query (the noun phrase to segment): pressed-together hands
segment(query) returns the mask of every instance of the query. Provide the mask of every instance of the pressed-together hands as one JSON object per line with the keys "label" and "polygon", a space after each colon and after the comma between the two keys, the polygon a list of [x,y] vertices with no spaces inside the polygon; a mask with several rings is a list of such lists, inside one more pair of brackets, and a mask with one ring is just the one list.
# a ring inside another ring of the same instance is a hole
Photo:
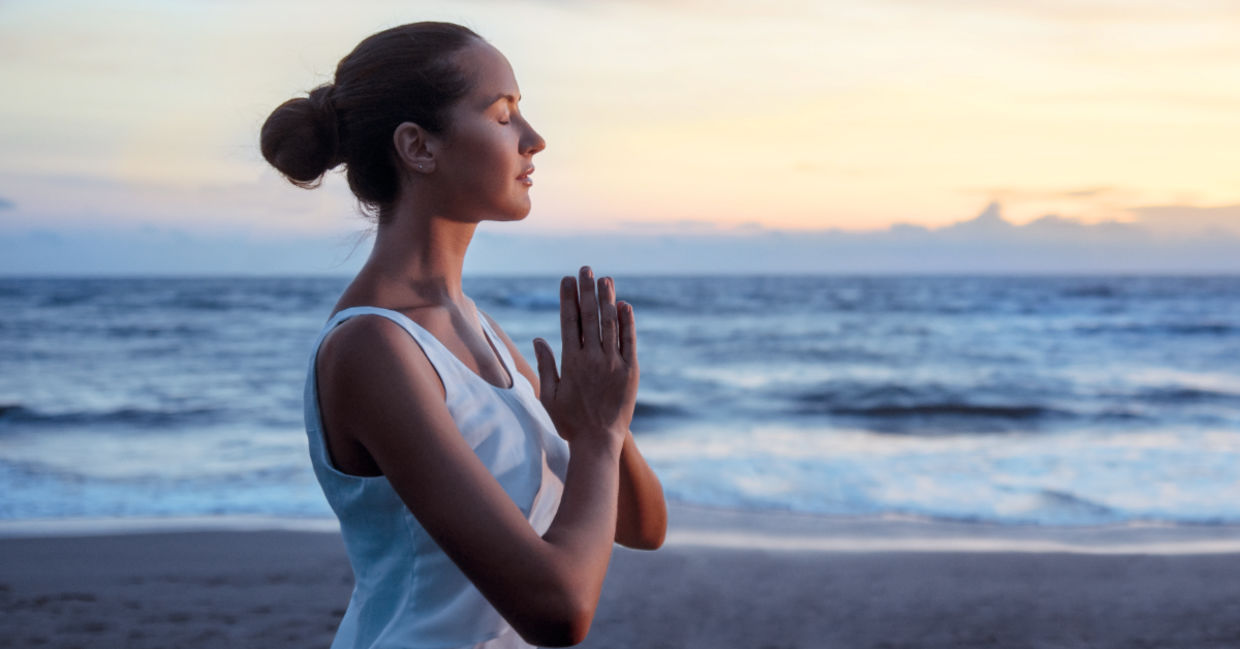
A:
{"label": "pressed-together hands", "polygon": [[630,430],[639,380],[634,316],[631,305],[616,301],[614,283],[608,276],[596,282],[589,267],[583,267],[578,280],[567,276],[561,282],[560,302],[562,345],[561,373],[557,373],[555,356],[545,340],[535,340],[541,400],[560,435],[570,443],[571,457],[560,513],[567,520],[575,514],[583,521],[589,516],[592,533],[611,535],[614,541],[631,548],[653,550],[661,546],[667,530],[667,512],[661,484],[638,450]]}
{"label": "pressed-together hands", "polygon": [[548,343],[541,338],[534,341],[540,384],[540,399],[561,436],[572,444],[580,435],[601,436],[618,452],[631,424],[639,380],[634,315],[630,304],[615,301],[614,280],[605,276],[596,282],[589,266],[580,270],[580,283],[572,277],[563,277],[560,289],[560,305],[562,344],[561,369],[557,372],[554,354]]}

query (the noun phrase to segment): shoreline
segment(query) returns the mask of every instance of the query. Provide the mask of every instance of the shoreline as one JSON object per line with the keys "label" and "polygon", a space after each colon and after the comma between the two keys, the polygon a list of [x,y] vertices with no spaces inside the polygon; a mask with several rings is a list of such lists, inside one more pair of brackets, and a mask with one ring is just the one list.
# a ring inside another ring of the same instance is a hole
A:
{"label": "shoreline", "polygon": [[[592,648],[921,647],[1240,647],[1240,549],[1240,527],[1112,526],[1085,529],[1004,527],[1000,525],[916,520],[905,517],[844,519],[777,512],[738,512],[672,504],[668,543],[655,553],[616,548],[589,638],[580,646]],[[123,533],[89,535],[80,524],[72,534],[0,537],[0,647],[327,647],[352,590],[352,576],[335,523],[312,530],[264,529],[255,517],[225,517],[227,523],[251,529],[221,529],[218,517],[194,518],[197,528],[174,531],[153,524]],[[1226,542],[1225,551],[1201,551],[1200,544]]]}
{"label": "shoreline", "polygon": [[[1204,524],[1155,521],[1134,521],[1101,525],[1055,526],[948,520],[897,514],[866,516],[836,516],[778,510],[741,510],[669,502],[669,531],[664,545],[674,547],[799,552],[882,552],[1061,553],[1117,555],[1130,554],[1240,554],[1240,524]],[[259,515],[223,515],[215,516],[83,518],[0,520],[0,540],[128,536],[151,534],[186,534],[220,532],[278,532],[339,534],[339,524],[335,518],[291,517]]]}

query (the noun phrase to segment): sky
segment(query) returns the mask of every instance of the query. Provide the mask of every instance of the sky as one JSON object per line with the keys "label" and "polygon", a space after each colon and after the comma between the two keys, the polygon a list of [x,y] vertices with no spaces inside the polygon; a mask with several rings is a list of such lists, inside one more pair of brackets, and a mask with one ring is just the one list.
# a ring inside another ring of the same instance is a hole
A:
{"label": "sky", "polygon": [[[0,274],[349,272],[365,257],[367,228],[339,173],[312,192],[291,187],[260,158],[257,131],[275,105],[330,80],[336,63],[363,37],[392,25],[427,19],[456,21],[476,30],[508,56],[522,89],[522,110],[549,143],[537,157],[532,215],[518,224],[483,224],[467,269],[501,273],[573,265],[588,252],[634,271],[959,271],[1240,272],[1240,189],[1240,6],[1229,0],[1008,0],[871,0],[867,2],[573,2],[550,0],[320,3],[279,1],[83,2],[0,1],[0,174]],[[903,245],[926,263],[910,263]]]}

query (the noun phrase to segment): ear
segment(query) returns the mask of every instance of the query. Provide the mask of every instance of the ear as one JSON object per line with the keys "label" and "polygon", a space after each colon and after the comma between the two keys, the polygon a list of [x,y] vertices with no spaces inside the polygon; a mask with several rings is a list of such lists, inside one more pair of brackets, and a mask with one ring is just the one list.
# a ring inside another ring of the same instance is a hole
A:
{"label": "ear", "polygon": [[393,142],[398,162],[406,173],[415,174],[428,174],[435,171],[435,158],[434,153],[437,148],[437,142],[431,134],[420,126],[412,122],[403,122],[395,128],[393,135]]}

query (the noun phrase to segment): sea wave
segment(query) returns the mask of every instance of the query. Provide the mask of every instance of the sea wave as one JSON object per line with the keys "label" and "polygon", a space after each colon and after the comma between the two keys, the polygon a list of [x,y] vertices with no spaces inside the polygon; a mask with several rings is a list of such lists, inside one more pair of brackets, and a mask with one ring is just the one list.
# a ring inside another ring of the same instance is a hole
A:
{"label": "sea wave", "polygon": [[1120,513],[1114,508],[1080,495],[1065,490],[1044,488],[1037,491],[1038,496],[1054,509],[1058,510],[1061,514],[1071,512],[1094,519],[1099,520],[1118,518]]}
{"label": "sea wave", "polygon": [[1104,284],[1078,286],[1065,289],[1059,292],[1060,297],[1077,298],[1113,298],[1121,296],[1122,292],[1115,286]]}
{"label": "sea wave", "polygon": [[1197,403],[1240,404],[1240,394],[1220,390],[1183,386],[1168,386],[1162,387],[1142,389],[1132,394],[1129,398],[1141,402],[1166,403],[1174,404]]}
{"label": "sea wave", "polygon": [[976,417],[1021,420],[1029,420],[1069,413],[1037,405],[989,405],[955,401],[951,402],[927,403],[904,405],[887,404],[860,408],[840,406],[831,407],[828,411],[833,414],[888,418],[899,417],[931,417],[936,416],[959,417]]}
{"label": "sea wave", "polygon": [[1219,322],[1199,322],[1195,323],[1097,323],[1075,326],[1076,333],[1092,336],[1123,335],[1134,335],[1168,337],[1201,336],[1211,337],[1215,336],[1222,337],[1231,336],[1240,333],[1240,327],[1233,323]]}
{"label": "sea wave", "polygon": [[490,296],[492,302],[508,307],[532,311],[558,311],[560,303],[558,293],[542,292],[516,292],[509,294],[502,294]]}
{"label": "sea wave", "polygon": [[130,426],[136,429],[152,429],[163,430],[170,426],[176,426],[188,423],[199,424],[208,424],[227,416],[229,412],[219,408],[197,407],[179,409],[169,408],[148,408],[129,406],[103,410],[73,410],[50,412],[24,406],[20,404],[0,404],[0,431],[7,429],[27,429],[33,427],[47,427],[109,425]]}
{"label": "sea wave", "polygon": [[645,401],[639,399],[635,405],[633,416],[635,424],[639,426],[645,426],[666,424],[668,420],[684,418],[692,414],[689,410],[678,405]]}
{"label": "sea wave", "polygon": [[907,383],[876,384],[863,382],[835,381],[793,394],[791,398],[799,407],[799,412],[882,417],[904,417],[937,416],[1027,419],[1074,414],[1048,405],[1044,399],[1021,401],[1019,392],[998,387],[992,389],[991,393],[1010,393],[1010,396],[982,401],[964,394],[975,394],[978,390],[955,390],[942,385]]}

